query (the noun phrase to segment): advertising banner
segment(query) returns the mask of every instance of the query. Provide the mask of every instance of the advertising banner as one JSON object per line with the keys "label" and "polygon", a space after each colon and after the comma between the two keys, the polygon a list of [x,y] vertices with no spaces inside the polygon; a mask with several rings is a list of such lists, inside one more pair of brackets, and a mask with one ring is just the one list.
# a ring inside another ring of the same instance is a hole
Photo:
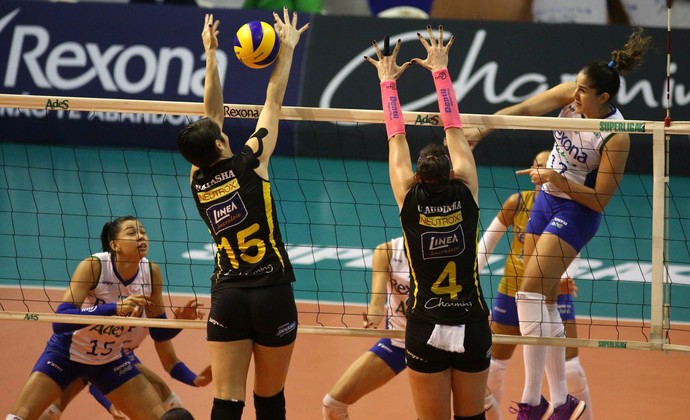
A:
{"label": "advertising banner", "polygon": [[[449,71],[454,80],[461,113],[486,114],[519,102],[564,81],[574,80],[581,67],[596,60],[610,60],[612,50],[623,48],[633,29],[626,26],[605,26],[465,21],[431,21],[435,31],[443,23],[445,38],[454,35],[456,39],[450,53]],[[303,83],[302,106],[381,110],[379,83],[375,68],[362,58],[375,53],[371,42],[377,39],[381,47],[387,34],[393,42],[401,41],[398,64],[415,57],[424,58],[426,53],[417,37],[417,32],[427,36],[426,21],[315,16]],[[614,102],[621,109],[625,119],[662,121],[666,114],[666,30],[649,29],[656,43],[656,50],[650,51],[641,67],[623,78],[620,91]],[[331,150],[335,153],[348,153],[351,157],[388,158],[383,128],[359,124],[355,127],[340,126],[329,130],[337,135],[328,135],[329,126],[319,126],[320,137],[301,136],[298,153],[308,154],[315,149],[322,155]],[[496,132],[476,148],[477,163],[525,165],[539,149],[549,148],[554,139],[548,131],[523,131],[502,135]],[[671,65],[672,120],[690,120],[690,56],[686,53],[690,40],[690,30],[675,30],[673,34],[674,53]],[[432,79],[427,69],[412,66],[397,81],[403,111],[438,112],[438,107]],[[631,135],[633,144],[628,170],[648,172],[651,168],[651,135]],[[688,136],[673,139],[671,147],[672,169],[689,171],[682,161],[690,152]],[[430,141],[429,132],[408,127],[408,137],[416,151]],[[367,137],[364,150],[347,146],[353,137]],[[323,146],[328,141],[332,147]]]}
{"label": "advertising banner", "polygon": [[[205,13],[212,13],[221,22],[220,27],[218,58],[225,103],[263,104],[271,68],[251,69],[237,61],[232,47],[235,33],[244,23],[254,20],[273,22],[272,12],[137,4],[31,2],[27,1],[2,1],[0,7],[0,93],[55,96],[55,100],[46,105],[46,109],[57,110],[70,108],[60,97],[85,97],[197,102],[203,102],[205,58],[201,36]],[[0,109],[0,141],[7,142],[62,144],[92,144],[110,146],[131,146],[175,149],[176,134],[189,120],[184,116],[70,112],[48,112],[41,110]],[[305,38],[297,48],[284,104],[296,106],[304,45],[308,44]],[[243,142],[254,129],[255,120],[242,126],[243,133],[235,133],[231,139]],[[292,141],[279,141],[279,153],[291,153]],[[300,18],[302,24],[309,22],[310,14]]]}

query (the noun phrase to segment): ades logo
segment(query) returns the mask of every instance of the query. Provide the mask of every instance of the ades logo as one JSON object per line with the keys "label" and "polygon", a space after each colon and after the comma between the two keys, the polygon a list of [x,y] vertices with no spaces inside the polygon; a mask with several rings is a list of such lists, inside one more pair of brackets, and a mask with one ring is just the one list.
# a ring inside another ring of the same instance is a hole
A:
{"label": "ades logo", "polygon": [[461,254],[466,249],[462,227],[459,223],[453,231],[441,232],[427,232],[421,235],[422,245],[422,255],[425,260],[429,259],[453,257]]}
{"label": "ades logo", "polygon": [[227,229],[239,224],[247,217],[248,213],[247,209],[238,193],[236,193],[227,200],[213,205],[206,209],[206,214],[210,223],[211,228],[214,234],[217,234]]}

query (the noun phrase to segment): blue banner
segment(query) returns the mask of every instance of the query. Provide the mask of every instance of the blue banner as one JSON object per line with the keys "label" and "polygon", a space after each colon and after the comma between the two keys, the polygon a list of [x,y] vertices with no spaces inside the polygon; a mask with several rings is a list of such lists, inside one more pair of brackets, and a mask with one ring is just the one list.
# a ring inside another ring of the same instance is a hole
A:
{"label": "blue banner", "polygon": [[[0,1],[0,79],[3,93],[42,95],[61,97],[85,97],[203,102],[205,58],[201,36],[205,13],[212,13],[220,22],[218,61],[226,103],[262,104],[272,67],[256,70],[244,66],[236,59],[232,46],[235,33],[244,23],[254,20],[274,21],[270,11],[235,10],[225,9],[213,10],[191,7],[163,7],[145,4],[65,3]],[[105,113],[31,111],[12,109],[0,109],[0,141],[60,144],[81,144],[162,148],[174,148],[177,133],[189,120],[183,116],[141,115]],[[296,106],[299,90],[299,76],[307,34],[298,46],[284,103]],[[248,123],[230,138],[242,144],[254,128],[253,124]],[[279,153],[291,153],[292,140],[279,141]],[[302,24],[309,22],[310,14],[300,18]]]}

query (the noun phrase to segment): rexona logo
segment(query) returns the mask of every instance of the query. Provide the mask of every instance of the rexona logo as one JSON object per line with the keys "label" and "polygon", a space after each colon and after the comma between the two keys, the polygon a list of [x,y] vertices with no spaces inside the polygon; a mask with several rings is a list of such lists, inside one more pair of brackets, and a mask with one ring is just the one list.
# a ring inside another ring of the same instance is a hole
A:
{"label": "rexona logo", "polygon": [[[177,85],[176,95],[193,94],[202,98],[204,91],[205,60],[203,55],[181,46],[171,47],[156,47],[142,44],[130,45],[117,44],[117,39],[84,40],[82,35],[79,39],[55,43],[51,38],[50,29],[39,25],[10,25],[11,21],[19,14],[21,9],[17,9],[0,18],[0,35],[11,34],[9,51],[0,51],[0,64],[5,62],[3,88],[16,88],[18,75],[26,75],[35,87],[45,89],[74,90],[96,82],[105,92],[120,92],[128,94],[149,93],[164,94],[166,86]],[[224,80],[227,67],[227,55],[219,49],[217,54],[220,77]],[[175,80],[171,80],[170,69],[176,69]],[[141,68],[141,62],[144,68],[133,73],[132,68]],[[32,86],[21,85],[23,89],[30,90]],[[71,32],[78,35],[78,29]]]}

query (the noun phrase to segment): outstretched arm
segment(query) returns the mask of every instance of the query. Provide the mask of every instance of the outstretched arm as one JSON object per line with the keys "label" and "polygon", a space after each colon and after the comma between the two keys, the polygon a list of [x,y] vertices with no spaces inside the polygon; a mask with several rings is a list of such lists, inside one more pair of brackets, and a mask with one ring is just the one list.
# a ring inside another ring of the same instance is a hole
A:
{"label": "outstretched arm", "polygon": [[[520,103],[501,109],[494,114],[498,115],[535,116],[541,116],[562,108],[573,101],[576,88],[576,82],[564,82],[544,92],[538,94]],[[495,130],[487,128],[480,130],[475,128],[467,130],[466,134],[469,142],[474,147],[479,141]]]}
{"label": "outstretched arm", "polygon": [[366,55],[365,59],[376,67],[380,83],[382,101],[389,144],[389,174],[393,193],[399,208],[402,208],[405,196],[413,184],[414,178],[409,147],[406,138],[404,120],[397,90],[397,80],[404,71],[410,66],[411,62],[406,62],[401,67],[397,65],[396,60],[400,47],[400,39],[391,54],[389,50],[388,38],[386,38],[385,50],[383,54],[375,40],[373,43],[378,61]]}
{"label": "outstretched arm", "polygon": [[293,11],[291,20],[287,7],[283,8],[283,19],[274,11],[275,29],[281,44],[277,60],[274,64],[272,73],[268,84],[264,106],[257,121],[256,132],[263,128],[268,131],[262,139],[253,136],[245,143],[256,153],[261,149],[261,153],[258,157],[260,164],[256,171],[261,178],[268,179],[268,162],[275,148],[278,136],[279,118],[288,81],[295,48],[301,36],[309,28],[309,22],[297,30],[297,13]]}
{"label": "outstretched arm", "polygon": [[447,44],[443,46],[443,27],[439,25],[438,38],[435,37],[431,25],[427,26],[429,38],[428,42],[420,33],[418,36],[427,53],[427,57],[423,60],[416,58],[411,61],[431,71],[434,81],[438,97],[439,109],[444,126],[447,145],[450,159],[452,163],[454,176],[462,181],[470,190],[476,202],[478,202],[478,181],[475,161],[472,151],[463,131],[456,97],[453,84],[447,69],[449,51],[456,37],[451,37]]}
{"label": "outstretched arm", "polygon": [[212,14],[206,14],[205,19],[204,28],[202,32],[202,38],[206,55],[206,70],[204,90],[204,115],[220,126],[222,132],[224,118],[223,107],[223,97],[222,86],[219,74],[216,52],[218,47],[219,21],[214,19]]}

